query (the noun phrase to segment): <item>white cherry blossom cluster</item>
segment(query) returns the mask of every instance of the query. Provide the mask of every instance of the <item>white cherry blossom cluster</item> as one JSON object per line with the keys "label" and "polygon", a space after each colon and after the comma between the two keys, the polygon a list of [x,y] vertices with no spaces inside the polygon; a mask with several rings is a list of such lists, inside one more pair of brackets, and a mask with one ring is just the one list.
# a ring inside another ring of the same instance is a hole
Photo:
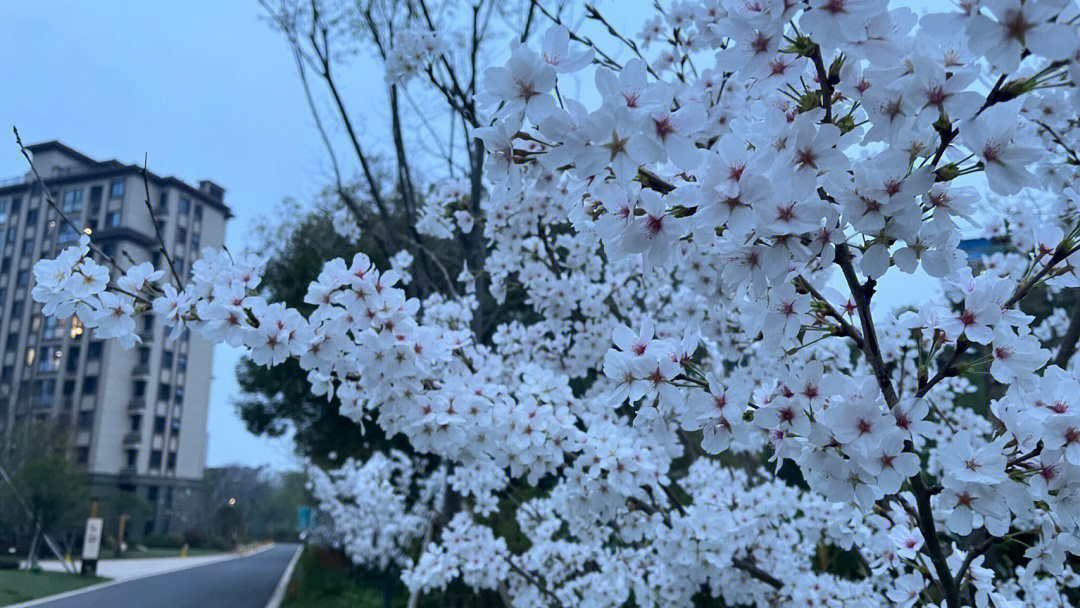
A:
{"label": "white cherry blossom cluster", "polygon": [[[707,598],[753,606],[1065,606],[1076,600],[1080,529],[1080,368],[1073,355],[1080,329],[1075,290],[1080,286],[1080,30],[1076,5],[1062,0],[985,0],[919,16],[882,0],[674,1],[646,23],[637,40],[614,33],[623,55],[605,52],[552,11],[538,51],[516,37],[504,63],[487,69],[477,95],[487,112],[475,134],[486,146],[484,197],[462,176],[431,183],[415,229],[430,239],[483,235],[483,266],[462,271],[466,296],[405,297],[407,258],[398,254],[383,273],[364,255],[328,261],[304,300],[316,308],[309,316],[258,296],[260,260],[204,251],[190,284],[178,289],[147,267],[111,279],[83,244],[37,266],[34,296],[55,316],[77,314],[104,336],[135,342],[133,315],[151,309],[172,324],[245,349],[261,365],[297,359],[317,394],[337,395],[345,417],[406,437],[417,455],[381,454],[316,476],[316,493],[347,551],[360,563],[402,567],[406,584],[416,593],[444,589],[454,580],[518,606],[685,606]],[[387,78],[397,82],[451,51],[438,33],[412,22],[387,60]],[[928,303],[896,312],[875,298],[900,274],[923,276]],[[1002,249],[970,265],[961,242],[974,235],[995,239]],[[485,335],[472,322],[513,306]],[[610,26],[597,8],[586,6],[582,18]]]}
{"label": "white cherry blossom cluster", "polygon": [[324,533],[332,543],[346,551],[353,563],[384,570],[391,566],[401,567],[407,564],[410,547],[424,537],[432,512],[441,508],[445,499],[446,473],[444,468],[438,468],[426,475],[402,452],[395,451],[385,454],[379,453],[362,463],[348,459],[337,469],[327,472],[314,467],[310,469],[309,487],[331,528]]}

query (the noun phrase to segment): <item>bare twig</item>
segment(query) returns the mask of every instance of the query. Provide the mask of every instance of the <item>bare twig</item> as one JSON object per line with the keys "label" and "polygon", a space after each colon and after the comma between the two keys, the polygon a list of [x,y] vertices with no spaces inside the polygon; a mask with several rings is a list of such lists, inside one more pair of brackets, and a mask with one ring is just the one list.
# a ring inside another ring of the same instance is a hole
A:
{"label": "bare twig", "polygon": [[[56,202],[53,198],[50,191],[37,169],[30,155],[28,150],[23,143],[17,128],[13,126],[13,131],[18,145],[22,154],[28,163],[30,168],[43,192],[43,195],[47,203],[59,216],[64,221],[78,234],[86,234],[73,220],[72,221]],[[122,269],[112,256],[107,254],[91,239],[89,246],[91,250],[105,260],[118,271],[122,271]]]}
{"label": "bare twig", "polygon": [[150,195],[148,182],[147,161],[147,155],[144,154],[144,164],[141,171],[145,194],[145,205],[149,212],[151,220],[154,226],[156,235],[160,246],[160,250],[167,262],[178,289],[182,289],[184,284],[176,270],[172,257],[169,254],[158,222],[152,205],[150,201]]}
{"label": "bare twig", "polygon": [[515,564],[510,556],[504,556],[505,560],[513,571],[523,577],[531,584],[539,590],[546,596],[553,600],[555,604],[561,608],[564,606],[562,602],[557,595],[556,595],[534,575]]}

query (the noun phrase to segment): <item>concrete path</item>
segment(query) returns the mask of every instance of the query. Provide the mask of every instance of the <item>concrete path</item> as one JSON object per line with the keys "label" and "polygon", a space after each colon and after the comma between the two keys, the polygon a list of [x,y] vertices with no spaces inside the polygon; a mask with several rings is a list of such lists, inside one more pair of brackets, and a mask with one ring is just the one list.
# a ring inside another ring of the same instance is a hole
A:
{"label": "concrete path", "polygon": [[[159,574],[193,566],[213,563],[238,557],[238,553],[226,552],[220,554],[205,556],[186,557],[109,559],[99,560],[97,571],[98,576],[119,580]],[[62,563],[56,560],[38,561],[42,569],[48,571],[62,572],[67,571]],[[81,568],[81,560],[74,560],[73,565],[77,573]]]}
{"label": "concrete path", "polygon": [[[299,548],[296,544],[278,545],[240,557],[230,554],[225,558],[214,556],[199,558],[186,558],[187,565],[198,559],[214,559],[206,563],[182,569],[106,583],[53,598],[46,598],[9,607],[17,608],[148,608],[266,608],[279,585],[287,567]],[[146,561],[141,559],[105,561]],[[103,576],[109,575],[99,570]]]}

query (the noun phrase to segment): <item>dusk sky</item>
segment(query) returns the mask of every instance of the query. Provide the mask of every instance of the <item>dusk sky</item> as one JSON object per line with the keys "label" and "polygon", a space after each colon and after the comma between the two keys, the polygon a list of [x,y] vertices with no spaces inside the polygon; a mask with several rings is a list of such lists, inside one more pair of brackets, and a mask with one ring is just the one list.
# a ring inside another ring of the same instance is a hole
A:
{"label": "dusk sky", "polygon": [[[245,248],[249,224],[288,195],[304,201],[326,181],[325,153],[313,126],[286,42],[261,19],[263,11],[255,2],[203,0],[167,3],[134,1],[84,2],[47,0],[31,2],[0,1],[0,69],[5,85],[0,102],[0,177],[16,176],[28,170],[10,131],[16,125],[26,143],[57,139],[96,159],[140,163],[148,153],[150,170],[194,182],[207,177],[227,188],[226,200],[236,215],[228,227],[227,245],[236,252]],[[235,462],[256,465],[290,466],[294,461],[288,441],[273,441],[248,435],[234,412],[233,400],[238,391],[233,371],[239,357],[231,348],[219,346],[216,351],[209,420],[209,466]]]}
{"label": "dusk sky", "polygon": [[[329,164],[299,84],[292,57],[284,40],[262,20],[263,10],[255,1],[186,0],[182,2],[36,0],[32,2],[0,1],[0,73],[6,86],[0,96],[0,178],[20,175],[28,170],[9,129],[16,124],[26,144],[56,139],[92,157],[139,164],[148,153],[150,170],[194,183],[206,177],[227,188],[226,200],[236,215],[229,225],[227,244],[232,251],[242,251],[248,243],[248,229],[256,218],[271,212],[285,196],[307,201],[330,179]],[[238,392],[233,372],[240,355],[226,346],[217,347],[209,420],[208,466],[236,463],[282,467],[299,466],[287,440],[272,441],[247,434],[232,405]],[[341,84],[362,137],[384,124],[382,74],[367,58],[359,57],[342,74]],[[910,278],[898,292],[927,294],[927,281]],[[631,10],[620,10],[614,18],[639,25]],[[642,10],[652,5],[642,0]]]}

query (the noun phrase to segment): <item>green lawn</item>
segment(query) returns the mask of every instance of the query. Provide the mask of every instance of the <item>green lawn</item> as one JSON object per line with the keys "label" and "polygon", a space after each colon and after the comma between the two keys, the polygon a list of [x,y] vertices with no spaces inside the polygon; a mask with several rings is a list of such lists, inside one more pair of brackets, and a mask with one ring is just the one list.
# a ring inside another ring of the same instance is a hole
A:
{"label": "green lawn", "polygon": [[34,572],[19,570],[0,570],[0,606],[5,606],[60,593],[102,582],[108,579],[97,577],[85,577],[75,574],[51,572]]}
{"label": "green lawn", "polygon": [[[364,574],[339,564],[331,564],[320,558],[318,549],[308,545],[300,557],[288,587],[283,608],[384,608],[384,597],[381,582],[377,577]],[[392,590],[391,605],[395,608],[405,608],[408,595],[399,582],[395,581],[391,584]]]}
{"label": "green lawn", "polygon": [[[121,556],[122,559],[149,558],[161,558],[180,557],[181,549],[148,548],[144,551],[140,551],[135,549],[130,549]],[[221,551],[212,549],[193,548],[188,550],[188,557],[213,555],[221,553]],[[101,559],[111,559],[115,557],[114,553],[110,551],[102,551],[101,555]]]}

